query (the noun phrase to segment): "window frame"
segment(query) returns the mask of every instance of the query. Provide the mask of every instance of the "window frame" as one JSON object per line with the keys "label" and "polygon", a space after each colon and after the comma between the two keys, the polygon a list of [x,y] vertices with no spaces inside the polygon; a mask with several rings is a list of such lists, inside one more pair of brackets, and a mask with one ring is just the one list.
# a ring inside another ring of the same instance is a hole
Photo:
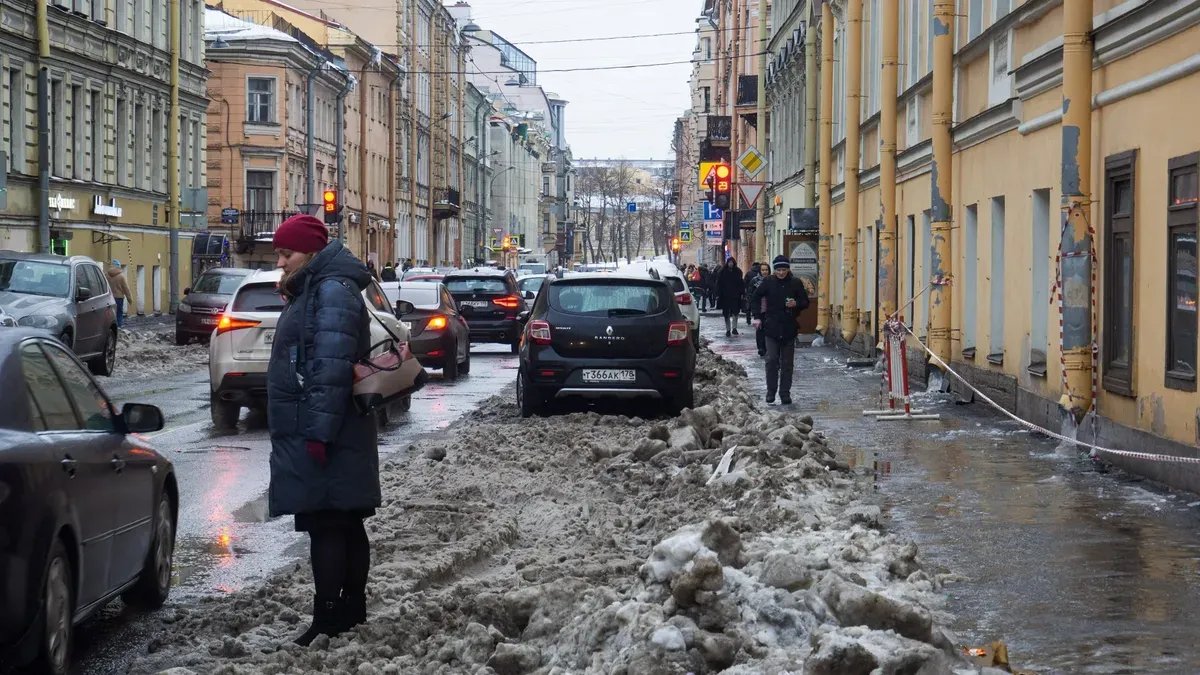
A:
{"label": "window frame", "polygon": [[[78,426],[74,433],[112,434],[120,432],[117,419],[118,413],[111,400],[84,368],[75,356],[61,346],[45,341],[38,341],[38,345],[57,377],[60,385],[75,413]],[[69,363],[75,374],[82,376],[82,383],[90,390],[88,394],[92,396],[107,410],[110,427],[106,429],[90,428],[82,415],[84,411],[72,388],[67,381],[67,374],[62,371],[67,367],[61,365],[54,359],[56,354]]]}
{"label": "window frame", "polygon": [[[278,115],[276,111],[277,103],[277,78],[272,75],[246,75],[246,123],[257,125],[278,125]],[[267,114],[267,119],[254,119],[250,111],[258,108],[262,108],[264,104],[261,99],[265,94],[268,98],[265,106]],[[252,90],[251,86],[255,81],[269,83],[269,92],[259,92]]]}
{"label": "window frame", "polygon": [[[1118,238],[1117,225],[1121,225],[1120,236],[1128,239],[1130,275],[1129,284],[1136,288],[1136,246],[1137,182],[1136,178],[1137,150],[1133,149],[1105,157],[1103,206],[1104,229],[1104,304],[1102,332],[1102,385],[1106,391],[1130,397],[1135,396],[1134,371],[1137,338],[1132,329],[1136,302],[1132,295],[1128,308],[1118,308],[1115,301],[1118,295],[1116,270],[1120,268],[1114,258],[1115,244]],[[1121,319],[1130,325],[1129,362],[1119,363],[1114,356],[1115,340]],[[1129,180],[1130,206],[1128,214],[1114,214],[1112,200],[1114,183]]]}
{"label": "window frame", "polygon": [[[266,169],[256,169],[252,168],[245,170],[244,180],[245,194],[244,210],[259,213],[271,213],[276,211],[277,197],[277,171]],[[262,210],[256,208],[255,200],[251,196],[251,190],[257,191],[269,191],[269,208]],[[270,175],[269,186],[252,186],[249,179],[252,174]]]}
{"label": "window frame", "polygon": [[1177,174],[1193,174],[1200,186],[1200,151],[1181,156],[1172,158],[1168,162],[1167,194],[1168,208],[1166,227],[1167,241],[1166,299],[1165,362],[1164,384],[1167,388],[1190,392],[1197,392],[1196,362],[1197,358],[1195,341],[1198,330],[1196,314],[1192,318],[1193,352],[1192,373],[1183,372],[1172,368],[1176,360],[1172,351],[1175,346],[1174,333],[1176,329],[1173,308],[1178,302],[1173,284],[1176,278],[1177,255],[1172,247],[1176,233],[1189,231],[1195,240],[1200,233],[1200,203],[1195,201],[1185,204],[1174,204],[1174,180]]}

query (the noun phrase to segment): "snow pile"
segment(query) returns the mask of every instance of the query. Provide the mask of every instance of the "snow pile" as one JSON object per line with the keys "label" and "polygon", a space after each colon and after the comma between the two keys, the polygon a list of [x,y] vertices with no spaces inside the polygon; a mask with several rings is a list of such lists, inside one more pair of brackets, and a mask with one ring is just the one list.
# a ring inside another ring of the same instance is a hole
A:
{"label": "snow pile", "polygon": [[175,346],[175,334],[173,325],[139,328],[121,328],[118,335],[115,376],[124,379],[142,379],[204,367],[208,365],[208,350],[206,345],[194,343],[183,346]]}
{"label": "snow pile", "polygon": [[384,470],[385,505],[368,524],[374,548],[368,625],[305,650],[289,643],[307,621],[312,589],[306,563],[299,564],[261,588],[166,611],[164,633],[131,671],[145,674],[178,665],[177,673],[276,673],[314,671],[357,673],[768,673],[973,672],[938,625],[940,589],[946,578],[921,569],[915,546],[881,530],[879,507],[866,502],[870,483],[834,455],[808,416],[758,411],[740,367],[704,351],[697,371],[697,407],[670,421],[582,414],[521,421],[510,397],[490,399],[450,436],[421,443]]}

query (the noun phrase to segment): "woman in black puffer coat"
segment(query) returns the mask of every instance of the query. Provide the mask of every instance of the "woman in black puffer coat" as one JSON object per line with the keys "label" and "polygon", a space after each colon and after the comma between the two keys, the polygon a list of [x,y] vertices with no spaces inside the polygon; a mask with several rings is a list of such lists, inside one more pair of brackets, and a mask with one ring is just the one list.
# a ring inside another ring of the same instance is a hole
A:
{"label": "woman in black puffer coat", "polygon": [[271,440],[269,503],[270,516],[295,515],[295,529],[309,533],[315,592],[312,626],[295,641],[307,647],[320,633],[332,636],[366,621],[366,583],[370,564],[370,546],[363,523],[381,503],[376,421],[373,413],[361,414],[352,401],[353,365],[370,351],[370,319],[360,293],[372,280],[367,267],[337,241],[329,242],[327,227],[313,216],[301,215],[286,220],[273,236],[278,266],[284,271],[279,288],[287,300],[277,324],[268,371],[268,422]]}
{"label": "woman in black puffer coat", "polygon": [[742,271],[738,268],[735,259],[729,256],[717,275],[715,287],[718,307],[722,310],[727,335],[738,335],[737,327],[742,307],[742,301],[745,294],[745,284]]}

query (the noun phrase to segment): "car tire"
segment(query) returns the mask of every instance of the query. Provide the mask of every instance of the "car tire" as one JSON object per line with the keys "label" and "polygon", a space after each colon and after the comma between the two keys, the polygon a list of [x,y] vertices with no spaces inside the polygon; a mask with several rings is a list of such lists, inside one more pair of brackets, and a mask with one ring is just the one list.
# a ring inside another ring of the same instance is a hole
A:
{"label": "car tire", "polygon": [[693,385],[689,384],[686,390],[671,398],[668,403],[671,415],[679,415],[685,409],[690,408],[694,408],[695,402]]}
{"label": "car tire", "polygon": [[452,381],[457,379],[459,374],[458,349],[457,342],[453,342],[447,349],[447,352],[442,365],[443,377],[444,381]]}
{"label": "car tire", "polygon": [[170,496],[165,490],[159,500],[154,520],[154,536],[141,572],[135,585],[122,595],[122,599],[126,604],[143,609],[158,609],[165,603],[170,594],[175,540],[175,524]]}
{"label": "car tire", "polygon": [[699,331],[698,328],[692,332],[692,340],[694,348],[697,352],[701,349]]}
{"label": "car tire", "polygon": [[516,388],[517,392],[517,403],[520,410],[521,417],[526,418],[543,414],[545,405],[544,401],[540,396],[535,393],[530,391],[531,388],[526,381],[526,377],[524,371],[519,371],[518,375]]}
{"label": "car tire", "polygon": [[74,337],[70,328],[67,328],[60,334],[59,339],[68,349],[74,351]]}
{"label": "car tire", "polygon": [[411,395],[399,399],[398,405],[398,409],[402,412],[406,413],[411,411],[412,401]]}
{"label": "car tire", "polygon": [[56,537],[48,555],[43,573],[40,602],[43,606],[41,631],[38,641],[38,651],[33,671],[53,675],[67,675],[70,670],[70,658],[74,632],[73,614],[74,610],[73,569],[63,541]]}
{"label": "car tire", "polygon": [[115,369],[115,363],[117,343],[117,336],[115,326],[107,334],[103,349],[100,355],[88,361],[89,368],[94,375],[111,376]]}
{"label": "car tire", "polygon": [[237,424],[240,414],[241,406],[236,403],[221,400],[215,392],[210,395],[210,409],[212,422],[215,427],[222,430],[229,430],[236,429]]}
{"label": "car tire", "polygon": [[465,351],[466,353],[464,360],[458,365],[459,373],[464,375],[470,373],[471,361],[471,354],[469,344]]}
{"label": "car tire", "polygon": [[189,338],[186,334],[182,333],[177,330],[175,334],[175,344],[178,346],[183,346],[189,343]]}
{"label": "car tire", "polygon": [[520,337],[517,337],[510,345],[511,353],[515,355],[519,353],[520,349],[520,343],[521,345]]}

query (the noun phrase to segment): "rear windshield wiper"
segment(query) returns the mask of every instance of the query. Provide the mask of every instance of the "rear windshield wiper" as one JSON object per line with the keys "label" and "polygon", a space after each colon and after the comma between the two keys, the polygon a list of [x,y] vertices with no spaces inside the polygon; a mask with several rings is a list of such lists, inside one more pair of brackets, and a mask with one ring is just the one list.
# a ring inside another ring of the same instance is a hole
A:
{"label": "rear windshield wiper", "polygon": [[638,316],[645,315],[648,313],[642,310],[627,308],[612,308],[608,310],[608,317],[625,316]]}

